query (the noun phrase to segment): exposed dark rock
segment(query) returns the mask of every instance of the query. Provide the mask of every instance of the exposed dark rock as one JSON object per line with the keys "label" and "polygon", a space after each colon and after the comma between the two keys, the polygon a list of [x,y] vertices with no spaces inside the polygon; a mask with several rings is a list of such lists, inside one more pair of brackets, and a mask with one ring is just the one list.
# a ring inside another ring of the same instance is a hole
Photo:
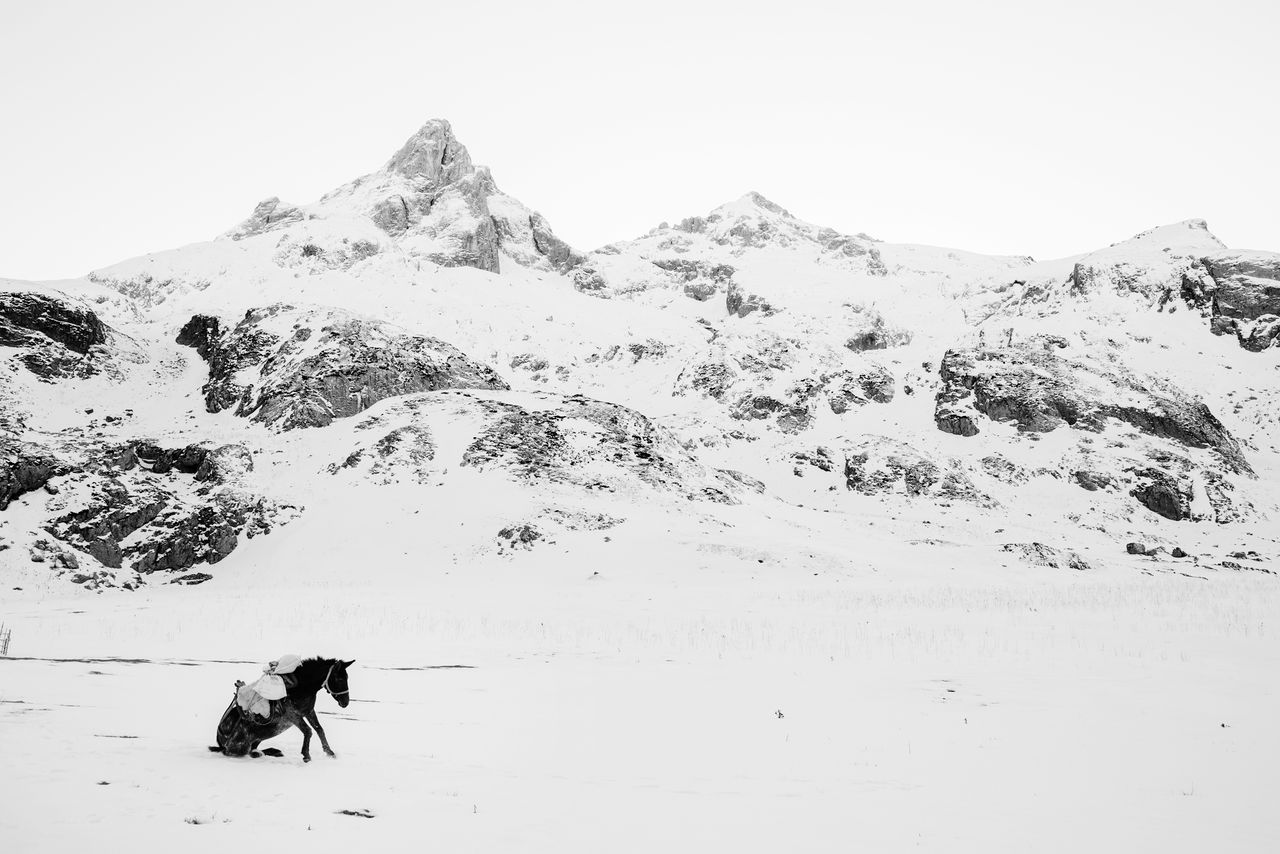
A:
{"label": "exposed dark rock", "polygon": [[1171,556],[1175,558],[1185,558],[1189,556],[1181,547],[1175,547],[1171,552]]}
{"label": "exposed dark rock", "polygon": [[1203,264],[1216,287],[1211,294],[1214,314],[1242,320],[1254,320],[1264,315],[1280,315],[1280,253],[1273,252],[1225,250],[1201,259]]}
{"label": "exposed dark rock", "polygon": [[927,497],[971,502],[986,506],[994,505],[990,497],[980,492],[956,461],[935,461],[908,444],[882,436],[868,436],[849,445],[845,450],[844,474],[847,488],[865,495],[897,493],[915,497]]}
{"label": "exposed dark rock", "polygon": [[1141,481],[1133,489],[1130,494],[1150,510],[1166,518],[1176,521],[1187,519],[1191,516],[1192,489],[1189,483],[1181,482],[1167,473],[1157,469],[1145,469],[1134,473]]}
{"label": "exposed dark rock", "polygon": [[668,353],[668,346],[664,343],[655,339],[649,339],[644,342],[635,342],[628,345],[627,349],[631,354],[635,363],[645,359],[660,358]]}
{"label": "exposed dark rock", "polygon": [[92,555],[108,567],[120,568],[124,559],[120,541],[157,518],[171,500],[162,490],[152,487],[131,490],[117,479],[107,479],[100,484],[95,492],[93,504],[55,518],[44,527],[47,531],[58,539]]}
{"label": "exposed dark rock", "polygon": [[895,394],[895,381],[893,375],[881,366],[871,366],[859,372],[844,370],[821,378],[827,389],[826,398],[831,410],[837,414],[843,414],[854,406],[861,406],[870,401],[885,403],[891,402]]}
{"label": "exposed dark rock", "polygon": [[[236,414],[286,429],[328,425],[333,419],[352,416],[387,397],[445,388],[508,388],[505,382],[490,368],[475,362],[449,344],[432,338],[410,334],[383,322],[360,318],[335,309],[300,310],[284,304],[250,310],[231,332],[218,335],[212,323],[194,318],[184,329],[184,339],[198,347],[204,342],[211,375],[204,388],[207,407],[213,413],[236,405]],[[259,383],[240,386],[236,380],[245,369],[257,367]]]}
{"label": "exposed dark rock", "polygon": [[547,398],[546,408],[534,408],[482,397],[482,393],[449,392],[439,396],[421,395],[411,397],[378,419],[392,424],[418,406],[440,407],[466,405],[455,411],[481,414],[485,424],[464,452],[461,465],[482,470],[504,469],[517,479],[536,479],[575,485],[590,490],[632,489],[636,485],[677,492],[687,497],[734,504],[737,484],[722,472],[702,466],[672,435],[632,409],[576,395],[565,398]]}
{"label": "exposed dark rock", "polygon": [[718,292],[727,292],[733,283],[732,279],[735,269],[728,265],[713,265],[703,262],[685,258],[669,258],[652,261],[654,265],[674,275],[681,284],[685,294],[691,298],[701,301],[709,300]]}
{"label": "exposed dark rock", "polygon": [[91,375],[97,371],[89,355],[93,347],[107,343],[106,328],[93,311],[47,295],[30,292],[0,291],[0,347],[22,348],[20,359],[30,371],[44,378]]}
{"label": "exposed dark rock", "polygon": [[827,448],[819,446],[811,451],[796,451],[789,456],[795,465],[792,472],[798,476],[803,476],[805,469],[809,467],[816,468],[824,472],[833,472],[836,466],[836,462],[831,451]]}
{"label": "exposed dark rock", "polygon": [[776,417],[778,427],[785,433],[798,433],[809,426],[813,416],[809,406],[785,402],[768,395],[757,394],[741,397],[730,411],[731,417],[741,420],[762,420]]}
{"label": "exposed dark rock", "polygon": [[547,222],[541,215],[536,214],[530,218],[534,245],[538,252],[547,258],[555,269],[565,271],[570,269],[583,260],[567,243],[555,235],[551,230]]}
{"label": "exposed dark rock", "polygon": [[912,340],[912,333],[908,330],[890,327],[878,311],[859,311],[859,320],[863,325],[862,329],[847,339],[844,346],[855,352],[886,349],[907,344]]}
{"label": "exposed dark rock", "polygon": [[526,523],[505,527],[500,530],[497,536],[500,550],[512,551],[518,549],[526,550],[531,549],[536,542],[544,539],[544,533],[534,526]]}
{"label": "exposed dark rock", "polygon": [[1126,553],[1133,555],[1145,555],[1148,553],[1145,545],[1139,542],[1129,542],[1126,546]]}
{"label": "exposed dark rock", "polygon": [[1095,491],[1111,487],[1114,481],[1112,477],[1104,473],[1090,470],[1080,470],[1073,473],[1073,476],[1079,485],[1087,491]]}
{"label": "exposed dark rock", "polygon": [[195,348],[202,359],[208,360],[219,344],[223,333],[221,322],[218,318],[206,315],[194,315],[180,330],[175,340],[177,344]]}
{"label": "exposed dark rock", "polygon": [[66,467],[46,451],[36,446],[0,436],[0,512],[8,507],[11,502],[23,494],[47,486],[51,478],[65,473]]}
{"label": "exposed dark rock", "polygon": [[1275,346],[1280,337],[1280,253],[1253,251],[1224,250],[1196,261],[1183,277],[1180,295],[1187,304],[1209,315],[1211,332],[1216,335],[1235,334],[1242,348],[1258,353]]}
{"label": "exposed dark rock", "polygon": [[607,282],[604,276],[594,267],[588,264],[584,264],[579,266],[572,271],[572,278],[575,289],[580,292],[589,294],[603,296],[607,288]]}
{"label": "exposed dark rock", "polygon": [[943,398],[939,394],[937,407],[935,411],[935,423],[941,431],[965,437],[977,435],[979,431],[976,421],[970,413],[943,406]]}
{"label": "exposed dark rock", "polygon": [[1035,565],[1080,571],[1089,570],[1090,566],[1086,560],[1073,550],[1056,548],[1037,542],[1028,543],[1009,543],[1001,546],[1001,551],[1017,555],[1027,562]]}
{"label": "exposed dark rock", "polygon": [[859,375],[859,384],[864,394],[869,400],[879,403],[888,403],[892,401],[895,395],[895,384],[893,375],[881,366],[873,366]]}
{"label": "exposed dark rock", "polygon": [[170,583],[188,585],[195,585],[203,583],[212,579],[212,574],[201,572],[196,572],[183,575],[173,579]]}
{"label": "exposed dark rock", "polygon": [[998,454],[993,454],[980,459],[980,464],[984,472],[995,479],[1005,483],[1016,484],[1026,482],[1028,475],[1026,470]]}
{"label": "exposed dark rock", "polygon": [[1251,323],[1245,324],[1237,324],[1236,329],[1237,338],[1241,347],[1252,352],[1261,352],[1270,348],[1280,346],[1280,317],[1268,314],[1261,316]]}
{"label": "exposed dark rock", "polygon": [[1022,345],[1000,348],[972,348],[947,351],[939,371],[943,384],[936,398],[935,418],[941,430],[969,436],[978,431],[971,412],[977,411],[996,421],[1014,421],[1022,432],[1048,432],[1064,425],[1086,430],[1100,430],[1108,418],[1115,418],[1153,436],[1172,439],[1188,446],[1214,448],[1233,471],[1251,471],[1237,442],[1204,403],[1158,380],[1145,381],[1132,374],[1118,371],[1100,360],[1069,360],[1055,352]]}
{"label": "exposed dark rock", "polygon": [[283,202],[276,196],[261,201],[250,216],[229,234],[233,239],[237,240],[263,233],[275,227],[288,223],[301,221],[304,217],[302,211],[296,206]]}
{"label": "exposed dark rock", "polygon": [[1210,321],[1210,332],[1216,336],[1231,335],[1237,334],[1238,323],[1235,319],[1223,316],[1213,316]]}
{"label": "exposed dark rock", "polygon": [[760,311],[762,315],[769,316],[777,312],[763,297],[747,292],[739,285],[731,280],[726,289],[726,308],[730,314],[742,318],[756,311]]}
{"label": "exposed dark rock", "polygon": [[105,327],[94,312],[42,294],[18,292],[0,292],[0,346],[17,347],[33,343],[32,335],[40,335],[80,354],[87,354],[93,345],[106,343]]}

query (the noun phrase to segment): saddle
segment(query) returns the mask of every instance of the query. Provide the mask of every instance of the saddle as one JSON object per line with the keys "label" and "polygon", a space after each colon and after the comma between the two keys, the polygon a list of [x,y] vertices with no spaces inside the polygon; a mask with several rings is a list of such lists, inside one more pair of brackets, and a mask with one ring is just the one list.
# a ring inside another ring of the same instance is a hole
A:
{"label": "saddle", "polygon": [[271,720],[279,714],[280,702],[287,694],[287,689],[296,685],[296,677],[292,675],[302,661],[298,655],[286,655],[263,666],[263,675],[249,685],[237,679],[235,703],[246,713],[256,716],[266,722]]}

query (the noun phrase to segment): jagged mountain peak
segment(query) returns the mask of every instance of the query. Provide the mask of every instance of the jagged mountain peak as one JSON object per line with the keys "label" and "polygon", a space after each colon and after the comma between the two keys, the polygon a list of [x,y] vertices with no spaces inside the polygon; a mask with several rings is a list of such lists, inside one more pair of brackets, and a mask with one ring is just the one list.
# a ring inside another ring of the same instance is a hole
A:
{"label": "jagged mountain peak", "polygon": [[[260,202],[250,217],[225,235],[232,241],[280,231],[276,242],[288,257],[303,252],[307,269],[345,268],[378,255],[387,244],[395,243],[404,256],[446,267],[467,266],[498,273],[504,257],[521,266],[547,270],[568,270],[579,256],[552,232],[542,215],[500,191],[488,167],[476,165],[446,119],[435,118],[420,127],[381,168],[327,193],[311,205],[295,206],[273,198]],[[355,256],[348,248],[358,244]]]}
{"label": "jagged mountain peak", "polygon": [[429,120],[411,136],[383,167],[383,171],[394,173],[420,184],[440,184],[454,181],[475,171],[468,150],[456,137],[449,122],[444,119],[436,118]]}

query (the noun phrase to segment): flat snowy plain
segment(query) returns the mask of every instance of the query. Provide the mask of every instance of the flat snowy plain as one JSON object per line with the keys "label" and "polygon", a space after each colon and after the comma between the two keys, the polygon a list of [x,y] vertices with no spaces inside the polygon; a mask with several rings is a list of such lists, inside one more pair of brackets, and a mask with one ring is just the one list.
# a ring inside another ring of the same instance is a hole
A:
{"label": "flat snowy plain", "polygon": [[[1277,775],[1280,591],[1271,576],[1125,556],[1085,574],[1026,565],[964,538],[995,519],[975,520],[865,508],[846,540],[815,551],[794,519],[774,516],[776,528],[708,534],[698,521],[660,512],[608,532],[574,532],[533,553],[467,558],[461,540],[427,564],[420,545],[455,530],[454,514],[487,524],[475,505],[383,488],[324,498],[292,525],[245,545],[234,566],[198,588],[153,588],[134,594],[75,595],[36,574],[5,595],[14,648],[0,663],[0,836],[13,851],[226,849],[244,847],[571,851],[733,850],[752,851],[1273,851],[1280,848]],[[252,679],[263,659],[291,651],[356,658],[347,710],[322,695],[318,707],[337,758],[301,762],[297,730],[275,739],[285,758],[230,759],[206,750],[237,678]],[[336,525],[357,533],[350,537],[318,536]]]}

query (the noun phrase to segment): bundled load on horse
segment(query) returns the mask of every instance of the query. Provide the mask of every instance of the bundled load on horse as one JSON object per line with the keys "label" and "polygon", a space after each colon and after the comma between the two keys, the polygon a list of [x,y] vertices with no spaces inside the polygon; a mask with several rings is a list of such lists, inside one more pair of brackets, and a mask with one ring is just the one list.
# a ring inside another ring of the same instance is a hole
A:
{"label": "bundled load on horse", "polygon": [[295,682],[292,675],[302,662],[301,657],[290,653],[263,666],[264,675],[250,685],[237,680],[236,704],[244,711],[258,716],[265,724],[272,718],[272,701],[280,701],[286,696],[288,687]]}
{"label": "bundled load on horse", "polygon": [[[331,694],[341,708],[349,704],[348,669],[356,662],[325,658],[300,659],[297,655],[287,655],[263,666],[264,675],[250,685],[237,680],[235,696],[220,720],[217,731],[217,744],[208,749],[233,756],[259,756],[258,745],[296,725],[303,733],[302,757],[305,762],[310,762],[311,727],[315,728],[326,754],[334,758],[315,709],[316,697],[321,689]],[[278,749],[266,749],[261,752],[275,756],[283,755]]]}

